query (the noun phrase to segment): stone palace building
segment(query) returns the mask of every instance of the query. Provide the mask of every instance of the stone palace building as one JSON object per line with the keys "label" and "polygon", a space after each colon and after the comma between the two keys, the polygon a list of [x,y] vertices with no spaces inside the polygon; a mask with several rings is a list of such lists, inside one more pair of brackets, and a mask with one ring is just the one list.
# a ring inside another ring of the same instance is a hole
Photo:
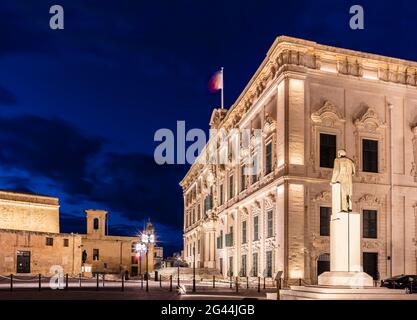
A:
{"label": "stone palace building", "polygon": [[[362,261],[364,270],[376,279],[401,274],[417,274],[417,63],[408,61],[318,44],[314,42],[283,36],[277,38],[260,66],[230,110],[214,109],[210,122],[211,129],[226,129],[210,138],[206,146],[181,182],[184,198],[184,258],[191,266],[195,257],[198,267],[218,269],[225,276],[274,277],[278,271],[283,271],[283,278],[289,282],[302,279],[307,283],[316,283],[319,274],[329,269],[329,220],[331,212],[331,188],[329,184],[337,150],[345,149],[348,157],[354,160],[356,171],[354,179],[353,210],[361,213]],[[230,129],[261,130],[260,148],[254,148],[253,136],[248,147],[241,147],[239,164],[211,164],[206,161],[210,145],[219,154],[223,152],[221,141],[233,143]],[[259,174],[247,175],[244,169],[254,165],[260,166]],[[261,161],[246,161],[253,158]]]}

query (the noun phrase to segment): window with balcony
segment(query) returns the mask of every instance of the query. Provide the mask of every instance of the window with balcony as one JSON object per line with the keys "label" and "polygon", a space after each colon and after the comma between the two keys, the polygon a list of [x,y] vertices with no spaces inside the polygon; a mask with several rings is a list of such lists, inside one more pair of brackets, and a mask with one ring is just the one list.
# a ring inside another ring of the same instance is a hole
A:
{"label": "window with balcony", "polygon": [[224,189],[223,184],[220,184],[219,191],[219,202],[221,206],[224,202],[224,198],[223,197],[224,193]]}
{"label": "window with balcony", "polygon": [[378,142],[377,140],[373,140],[363,139],[362,142],[362,147],[363,171],[366,172],[371,172],[378,173]]}
{"label": "window with balcony", "polygon": [[241,256],[241,265],[240,276],[242,277],[246,277],[247,275],[247,256],[246,254]]}
{"label": "window with balcony", "polygon": [[254,229],[253,240],[255,241],[259,240],[259,228],[258,221],[259,223],[259,218],[260,217],[256,216],[254,218]]}
{"label": "window with balcony", "polygon": [[245,244],[247,241],[247,221],[243,221],[242,224],[242,244]]}
{"label": "window with balcony", "polygon": [[266,277],[272,277],[272,261],[273,263],[272,255],[272,251],[267,251],[266,254]]}
{"label": "window with balcony", "polygon": [[271,141],[267,143],[265,149],[265,173],[266,175],[270,173],[272,170],[272,141]]}
{"label": "window with balcony", "polygon": [[267,213],[267,237],[269,238],[274,236],[273,231],[273,210],[269,210]]}
{"label": "window with balcony", "polygon": [[229,175],[229,200],[233,198],[234,196],[234,178],[232,174],[230,177]]}
{"label": "window with balcony", "polygon": [[226,247],[232,247],[233,245],[233,227],[230,227],[230,231],[229,233],[225,235]]}
{"label": "window with balcony", "polygon": [[257,277],[258,275],[258,253],[253,253],[252,264],[252,276]]}
{"label": "window with balcony", "polygon": [[246,181],[245,168],[246,168],[243,164],[241,167],[240,177],[241,177],[240,185],[241,187],[241,191],[244,191],[246,188]]}
{"label": "window with balcony", "polygon": [[329,168],[333,168],[334,164],[334,161],[336,157],[336,151],[337,147],[336,142],[336,135],[331,134],[327,134],[321,133],[320,136],[320,167]]}

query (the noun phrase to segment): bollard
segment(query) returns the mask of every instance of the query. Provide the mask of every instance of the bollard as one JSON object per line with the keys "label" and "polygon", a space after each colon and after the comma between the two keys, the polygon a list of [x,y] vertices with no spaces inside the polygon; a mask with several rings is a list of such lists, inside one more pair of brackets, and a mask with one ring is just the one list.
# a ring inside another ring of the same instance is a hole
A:
{"label": "bollard", "polygon": [[11,274],[10,277],[10,291],[13,291],[13,274]]}
{"label": "bollard", "polygon": [[263,281],[263,288],[265,291],[266,287],[266,281],[264,276]]}
{"label": "bollard", "polygon": [[122,279],[122,284],[121,282],[122,285],[121,290],[123,293],[124,289],[124,280],[125,278],[123,274]]}
{"label": "bollard", "polygon": [[300,277],[298,283],[300,287],[302,285],[302,281]]}
{"label": "bollard", "polygon": [[39,285],[38,290],[41,291],[41,274],[38,275]]}
{"label": "bollard", "polygon": [[141,289],[143,289],[143,276],[141,273]]}
{"label": "bollard", "polygon": [[280,295],[281,283],[281,279],[278,279],[277,282],[277,300],[280,300]]}
{"label": "bollard", "polygon": [[96,291],[100,290],[99,289],[99,275],[97,272],[96,277]]}
{"label": "bollard", "polygon": [[260,278],[258,275],[258,292],[260,292]]}
{"label": "bollard", "polygon": [[81,289],[82,276],[81,272],[79,275],[79,286]]}
{"label": "bollard", "polygon": [[162,277],[160,274],[159,279],[160,288],[162,288]]}
{"label": "bollard", "polygon": [[68,290],[68,272],[66,275],[66,283],[65,290]]}
{"label": "bollard", "polygon": [[215,288],[215,275],[213,275],[213,288]]}
{"label": "bollard", "polygon": [[238,293],[239,285],[238,278],[236,275],[236,284],[235,282],[236,289],[236,293]]}
{"label": "bollard", "polygon": [[103,274],[103,282],[102,285],[104,289],[105,283],[105,274]]}
{"label": "bollard", "polygon": [[170,276],[170,292],[172,292],[172,273]]}
{"label": "bollard", "polygon": [[249,278],[247,275],[246,280],[246,282],[247,286],[246,286],[248,290],[249,288]]}

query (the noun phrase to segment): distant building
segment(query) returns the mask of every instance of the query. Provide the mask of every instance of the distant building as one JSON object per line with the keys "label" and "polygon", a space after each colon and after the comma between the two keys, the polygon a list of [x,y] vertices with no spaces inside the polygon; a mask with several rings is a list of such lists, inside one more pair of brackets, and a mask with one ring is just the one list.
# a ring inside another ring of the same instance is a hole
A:
{"label": "distant building", "polygon": [[155,246],[154,249],[154,265],[155,269],[157,269],[162,267],[163,255],[163,247],[159,246]]}
{"label": "distant building", "polygon": [[[145,253],[142,260],[136,253],[136,247],[139,237],[111,236],[105,234],[108,212],[101,210],[86,210],[87,219],[87,234],[60,233],[59,224],[59,198],[39,195],[6,191],[0,191],[0,274],[38,274],[49,275],[54,273],[51,267],[62,267],[63,272],[72,275],[76,275],[82,272],[82,266],[88,266],[89,273],[118,273],[127,272],[132,275],[138,275],[139,261],[142,261],[142,272],[146,271],[146,264]],[[154,249],[152,244],[149,251],[149,272],[153,271]],[[147,228],[153,230],[152,224],[148,222]]]}

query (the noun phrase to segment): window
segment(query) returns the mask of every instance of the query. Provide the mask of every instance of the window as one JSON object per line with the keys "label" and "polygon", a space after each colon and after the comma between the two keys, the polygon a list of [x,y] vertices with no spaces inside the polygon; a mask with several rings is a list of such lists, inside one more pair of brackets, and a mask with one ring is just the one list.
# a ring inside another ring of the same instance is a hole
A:
{"label": "window", "polygon": [[260,240],[259,239],[259,228],[258,224],[259,218],[257,215],[255,218],[254,216],[254,239],[253,237],[254,241]]}
{"label": "window", "polygon": [[232,277],[233,275],[233,256],[230,256],[229,259],[229,263],[228,276]]}
{"label": "window", "polygon": [[93,228],[94,230],[98,230],[99,228],[99,220],[98,218],[94,218],[93,223]]}
{"label": "window", "polygon": [[198,249],[197,253],[200,254],[200,244],[201,240],[199,238],[198,243]]}
{"label": "window", "polygon": [[46,246],[53,246],[53,238],[49,237],[46,237]]}
{"label": "window", "polygon": [[267,213],[267,236],[268,238],[273,237],[273,211],[271,210],[270,209]]}
{"label": "window", "polygon": [[245,166],[241,166],[241,191],[244,191],[246,188],[246,179],[245,170]]}
{"label": "window", "polygon": [[320,136],[320,167],[331,168],[333,168],[336,155],[336,135],[329,134],[325,134],[321,133]]}
{"label": "window", "polygon": [[247,257],[246,255],[242,255],[241,258],[241,269],[240,276],[245,277],[247,276]]}
{"label": "window", "polygon": [[270,142],[266,144],[265,153],[266,160],[265,167],[265,173],[266,175],[270,173],[272,170],[272,142]]}
{"label": "window", "polygon": [[224,275],[223,274],[223,258],[220,258],[219,261],[219,268],[220,274]]}
{"label": "window", "polygon": [[63,246],[65,247],[69,247],[69,239],[63,239]]}
{"label": "window", "polygon": [[258,158],[257,153],[255,153],[252,158],[252,166],[253,164],[252,173],[252,184],[256,183],[258,180],[259,175]]}
{"label": "window", "polygon": [[258,277],[258,253],[253,253],[252,270],[252,276],[256,277],[257,275]]}
{"label": "window", "polygon": [[195,222],[195,216],[196,218],[195,212],[195,208],[193,208],[192,213],[192,219],[193,225]]}
{"label": "window", "polygon": [[198,216],[198,220],[202,219],[201,218],[201,215],[200,204],[198,204],[197,208]]}
{"label": "window", "polygon": [[242,244],[245,244],[247,241],[247,223],[248,222],[244,221],[242,223]]}
{"label": "window", "polygon": [[362,147],[363,167],[363,171],[366,172],[372,172],[377,173],[378,171],[378,141],[376,140],[371,140],[363,139],[362,142]]}
{"label": "window", "polygon": [[217,238],[217,249],[222,249],[223,245],[223,232],[221,229],[220,234]]}
{"label": "window", "polygon": [[363,237],[366,238],[377,238],[377,211],[375,210],[363,210]]}
{"label": "window", "polygon": [[229,178],[229,200],[233,198],[234,196],[234,185],[233,181],[234,182],[233,176],[232,174]]}
{"label": "window", "polygon": [[226,247],[230,247],[233,246],[233,227],[230,227],[230,232],[228,235],[227,233],[225,239],[226,241]]}
{"label": "window", "polygon": [[320,236],[330,236],[330,224],[331,208],[329,207],[320,207]]}
{"label": "window", "polygon": [[224,189],[223,184],[221,184],[219,190],[220,188],[219,193],[220,193],[219,197],[220,205],[222,205],[224,200],[223,199],[224,190],[222,189]]}
{"label": "window", "polygon": [[266,254],[266,277],[272,277],[272,251],[267,251]]}
{"label": "window", "polygon": [[99,259],[99,249],[93,249],[93,261],[98,261]]}

